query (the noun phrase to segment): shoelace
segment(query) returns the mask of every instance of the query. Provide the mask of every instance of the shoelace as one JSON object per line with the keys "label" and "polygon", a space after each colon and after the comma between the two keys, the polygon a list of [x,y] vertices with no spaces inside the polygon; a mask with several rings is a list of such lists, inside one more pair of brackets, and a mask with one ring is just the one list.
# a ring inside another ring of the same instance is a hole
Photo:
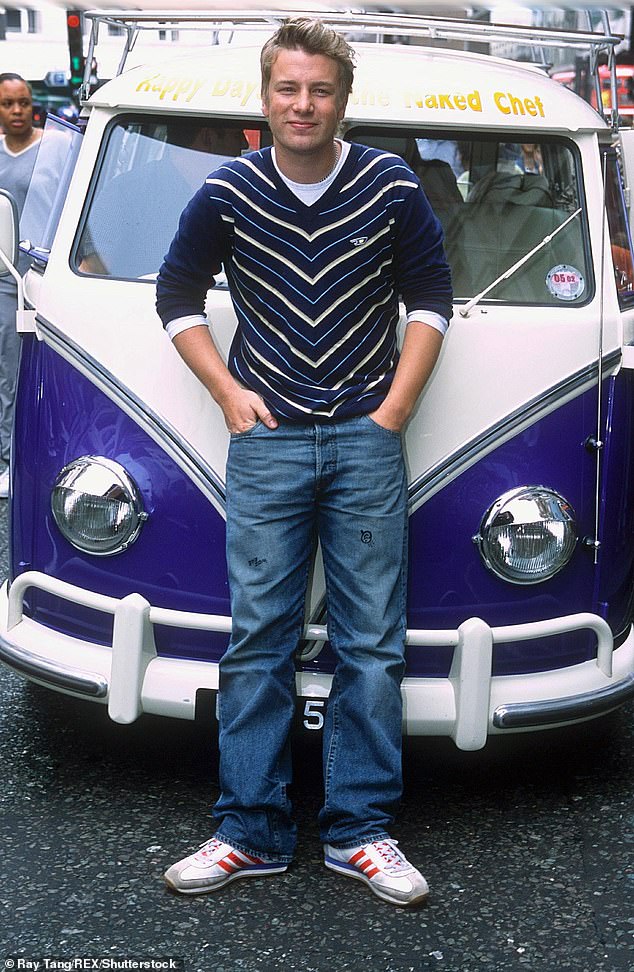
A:
{"label": "shoelace", "polygon": [[370,846],[374,847],[384,863],[384,869],[391,873],[397,873],[401,870],[410,866],[404,856],[396,846],[397,841],[387,840],[386,841],[376,842]]}
{"label": "shoelace", "polygon": [[210,856],[217,851],[220,846],[220,842],[216,838],[212,838],[201,846],[196,855],[204,858]]}

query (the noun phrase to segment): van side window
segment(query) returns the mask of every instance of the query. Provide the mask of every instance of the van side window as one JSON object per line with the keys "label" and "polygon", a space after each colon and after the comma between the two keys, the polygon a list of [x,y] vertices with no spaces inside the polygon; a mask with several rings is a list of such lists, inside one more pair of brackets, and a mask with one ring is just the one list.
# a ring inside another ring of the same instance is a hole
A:
{"label": "van side window", "polygon": [[584,303],[590,296],[591,274],[588,258],[586,222],[573,147],[563,139],[549,139],[542,142],[507,142],[495,137],[430,137],[429,133],[381,131],[355,128],[346,136],[352,140],[385,149],[401,156],[415,172],[443,227],[447,256],[451,266],[456,301],[469,300],[499,278],[532,250],[534,255],[506,280],[501,279],[486,297],[487,301],[566,306]]}
{"label": "van side window", "polygon": [[86,213],[74,254],[74,268],[81,273],[125,279],[155,279],[165,254],[176,231],[181,212],[209,174],[225,161],[232,159],[259,144],[259,132],[249,132],[232,122],[175,119],[168,122],[127,119],[111,127],[101,161],[97,182]]}
{"label": "van side window", "polygon": [[20,222],[20,237],[24,244],[22,248],[43,263],[47,261],[60,217],[68,193],[82,138],[80,130],[72,123],[51,114],[47,119],[39,148]]}
{"label": "van side window", "polygon": [[634,304],[634,263],[632,253],[632,242],[627,214],[622,180],[616,150],[610,149],[604,153],[604,168],[606,207],[615,280],[620,304],[624,306]]}

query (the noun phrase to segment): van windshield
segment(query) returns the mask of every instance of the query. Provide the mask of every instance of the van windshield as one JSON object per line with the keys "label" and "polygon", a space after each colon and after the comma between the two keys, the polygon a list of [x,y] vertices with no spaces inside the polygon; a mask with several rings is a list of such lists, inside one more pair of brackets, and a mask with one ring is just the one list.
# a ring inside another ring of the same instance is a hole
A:
{"label": "van windshield", "polygon": [[[510,143],[492,139],[457,140],[394,136],[363,129],[351,132],[349,136],[357,141],[385,148],[404,158],[418,176],[430,202],[444,227],[447,257],[451,266],[455,300],[469,300],[500,279],[484,299],[488,302],[528,303],[552,305],[582,303],[589,298],[590,279],[587,254],[585,209],[580,196],[574,153],[566,142],[554,140]],[[499,278],[536,247],[534,255],[505,280]],[[575,219],[569,219],[581,206],[582,211]],[[552,233],[553,239],[542,243]]]}
{"label": "van windshield", "polygon": [[152,123],[129,119],[116,124],[110,130],[94,191],[75,252],[75,268],[82,273],[126,279],[155,279],[176,229],[181,212],[208,175],[224,161],[236,157],[249,149],[248,137],[259,136],[231,123],[211,123],[207,120],[177,120]]}
{"label": "van windshield", "polygon": [[[451,266],[456,301],[469,301],[499,277],[499,283],[486,294],[485,301],[553,305],[584,303],[591,295],[585,214],[573,151],[565,140],[509,143],[492,137],[452,140],[365,129],[350,130],[347,139],[384,148],[401,156],[414,169],[444,228],[447,255]],[[241,128],[237,122],[203,119],[148,120],[128,117],[116,123],[109,132],[97,179],[75,251],[75,267],[82,273],[126,279],[155,279],[178,224],[180,213],[211,171],[223,162],[258,147],[269,139],[267,132]],[[535,254],[506,280],[501,276],[535,247]],[[568,217],[581,207],[582,211],[575,220]],[[553,239],[538,247],[550,233]]]}

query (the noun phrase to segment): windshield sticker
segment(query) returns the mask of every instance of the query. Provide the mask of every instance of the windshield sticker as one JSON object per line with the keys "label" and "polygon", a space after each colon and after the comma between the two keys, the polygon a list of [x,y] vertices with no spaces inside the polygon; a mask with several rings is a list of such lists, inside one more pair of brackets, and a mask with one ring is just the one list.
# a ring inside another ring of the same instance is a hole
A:
{"label": "windshield sticker", "polygon": [[583,276],[577,268],[568,265],[562,264],[554,267],[549,271],[546,277],[546,285],[551,295],[561,300],[568,301],[572,301],[577,299],[583,294],[585,287],[585,281]]}

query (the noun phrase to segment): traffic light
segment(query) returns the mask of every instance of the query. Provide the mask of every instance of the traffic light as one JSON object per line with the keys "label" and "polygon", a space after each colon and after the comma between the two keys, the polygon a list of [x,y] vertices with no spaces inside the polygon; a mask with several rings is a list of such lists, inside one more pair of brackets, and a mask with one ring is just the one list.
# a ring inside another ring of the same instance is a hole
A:
{"label": "traffic light", "polygon": [[67,31],[70,62],[70,83],[73,88],[79,87],[83,83],[84,67],[84,63],[82,27],[82,16],[80,10],[67,10]]}

